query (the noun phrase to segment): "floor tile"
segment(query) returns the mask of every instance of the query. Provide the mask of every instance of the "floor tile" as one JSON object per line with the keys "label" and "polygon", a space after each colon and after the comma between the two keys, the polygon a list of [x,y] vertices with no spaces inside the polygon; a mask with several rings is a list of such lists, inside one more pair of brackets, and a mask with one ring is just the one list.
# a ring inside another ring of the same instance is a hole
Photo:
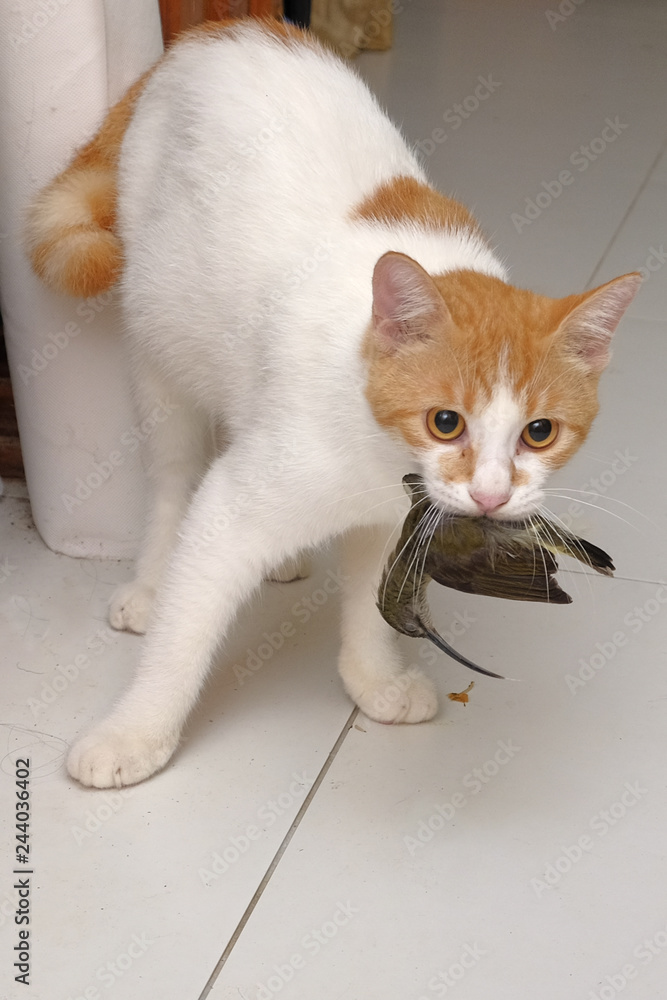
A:
{"label": "floor tile", "polygon": [[[427,171],[439,187],[472,207],[511,269],[514,282],[559,296],[583,288],[664,144],[667,132],[661,108],[667,83],[667,23],[664,9],[656,3],[629,5],[590,0],[552,30],[545,12],[559,5],[517,2],[502,3],[442,3],[438,0],[408,0],[395,20],[397,46],[388,52],[364,54],[359,65],[410,140],[420,143]],[[607,127],[607,118],[617,122],[618,135]],[[571,174],[564,185],[557,179],[564,170]],[[475,88],[480,86],[486,98],[475,100]]]}
{"label": "floor tile", "polygon": [[[68,744],[107,709],[129,679],[141,639],[112,631],[105,622],[105,604],[113,585],[128,574],[127,564],[75,560],[48,552],[33,530],[25,500],[0,499],[0,559],[4,568],[0,596],[5,677],[0,745],[5,779],[2,783],[2,843],[10,843],[9,817],[13,814],[13,769],[16,758],[29,755],[32,763],[33,941],[39,947],[30,996],[36,1000],[86,996],[86,989],[128,1000],[143,995],[198,996],[352,710],[335,676],[336,606],[321,585],[335,566],[324,561],[311,579],[292,585],[269,585],[242,617],[207,693],[190,724],[184,745],[164,772],[138,788],[107,792],[82,789],[67,778],[62,765]],[[6,950],[15,944],[10,885],[6,883],[0,910],[0,937]]]}
{"label": "floor tile", "polygon": [[[441,658],[433,668],[445,705],[435,721],[416,728],[385,728],[358,718],[211,993],[211,1000],[263,1000],[278,994],[285,1000],[322,995],[332,1000],[382,1000],[389,996],[417,999],[453,994],[472,1000],[589,997],[630,962],[637,980],[634,995],[657,1000],[664,984],[664,855],[660,830],[666,821],[662,762],[667,685],[661,664],[665,651],[665,587],[657,600],[652,585],[597,580],[570,608],[529,608],[438,592],[431,597],[436,621],[451,624],[455,610],[476,620],[458,644],[482,664],[510,669],[521,683],[478,679],[467,706],[447,701],[446,693],[464,688],[472,674]],[[637,624],[636,605],[649,614],[649,622]],[[643,946],[644,939],[654,941],[655,956]]]}

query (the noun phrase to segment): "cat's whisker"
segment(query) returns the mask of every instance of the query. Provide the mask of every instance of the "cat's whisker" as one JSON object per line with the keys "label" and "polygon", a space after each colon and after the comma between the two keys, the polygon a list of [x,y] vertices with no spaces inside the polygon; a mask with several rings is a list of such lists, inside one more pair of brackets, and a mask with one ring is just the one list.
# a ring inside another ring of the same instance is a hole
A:
{"label": "cat's whisker", "polygon": [[432,515],[427,523],[426,530],[422,539],[423,555],[419,572],[419,579],[415,571],[415,592],[418,592],[423,580],[426,562],[430,546],[432,542],[434,534],[440,522],[440,513],[438,509],[434,508]]}
{"label": "cat's whisker", "polygon": [[399,497],[394,497],[392,496],[377,503],[365,509],[364,512],[366,515],[375,510],[387,504],[395,503],[403,498]]}
{"label": "cat's whisker", "polygon": [[[584,546],[576,536],[572,536],[567,530],[566,526],[560,517],[544,505],[540,505],[540,510],[548,524],[543,525],[552,538],[555,536],[557,540],[567,547],[576,547],[581,554],[581,561],[587,564],[592,568],[592,564],[589,556]],[[562,530],[559,530],[559,525]]]}
{"label": "cat's whisker", "polygon": [[[620,520],[637,531],[641,530],[634,525],[629,521],[612,511],[610,511],[601,506],[582,499],[578,499],[577,503],[594,508],[606,513],[613,517]],[[552,492],[548,495],[555,497],[558,497],[564,499],[573,499],[571,498],[559,493]]]}
{"label": "cat's whisker", "polygon": [[[543,508],[546,519],[550,522],[552,528],[565,544],[565,542],[567,536],[567,544],[576,546],[582,554],[582,562],[588,565],[591,569],[595,568],[588,553],[585,548],[575,536],[574,542],[570,533],[561,518],[545,506]],[[596,598],[596,591],[593,586],[591,579],[592,574],[583,574],[586,576],[588,589],[591,596],[595,601]],[[573,574],[572,579],[573,585],[579,594],[579,578],[581,574]],[[562,527],[563,535],[561,532],[559,526]]]}
{"label": "cat's whisker", "polygon": [[419,579],[417,583],[417,592],[421,587],[424,576],[426,561],[428,556],[428,552],[433,540],[436,531],[440,523],[440,516],[438,511],[438,515],[430,521],[432,525],[427,543],[424,547],[424,552]]}
{"label": "cat's whisker", "polygon": [[625,507],[642,517],[655,527],[659,527],[653,520],[637,508],[632,505],[613,497],[604,494],[600,494],[593,491],[584,490],[565,487],[559,487],[555,488],[543,488],[543,492],[550,495],[559,496],[554,490],[558,489],[573,493],[584,494],[608,501]]}
{"label": "cat's whisker", "polygon": [[[578,539],[572,541],[572,536],[568,533],[565,525],[557,515],[544,505],[540,505],[540,512],[544,518],[549,524],[544,526],[552,539],[555,534],[557,540],[568,546],[574,544],[582,554],[582,562],[589,565],[592,569],[592,564],[589,556],[585,549]],[[592,597],[596,596],[589,578],[590,574],[586,574],[589,591]],[[573,585],[579,590],[579,582],[575,576]],[[559,529],[559,524],[567,535],[567,540],[563,533]]]}
{"label": "cat's whisker", "polygon": [[602,464],[610,465],[614,459],[610,459],[608,455],[606,456],[599,456],[592,452],[586,447],[583,447],[579,449],[579,454],[587,458]]}
{"label": "cat's whisker", "polygon": [[434,514],[438,516],[437,509],[432,507],[426,512],[426,516],[420,521],[421,530],[417,536],[413,552],[410,557],[398,595],[399,601],[414,565],[415,568],[415,583],[416,581],[416,568],[418,565],[421,547],[425,539]]}
{"label": "cat's whisker", "polygon": [[[569,547],[576,547],[581,553],[582,561],[592,566],[589,555],[579,539],[568,533],[564,521],[555,513],[543,504],[540,504],[540,512],[547,522],[544,527],[552,540],[555,536],[556,540]],[[559,530],[559,525],[562,530]]]}
{"label": "cat's whisker", "polygon": [[[395,503],[395,498],[391,498],[380,502],[366,509],[364,513],[368,514],[374,511],[383,506],[390,504]],[[404,515],[403,511],[400,516],[403,517]]]}
{"label": "cat's whisker", "polygon": [[[533,584],[537,573],[537,560],[534,546],[532,548],[533,568],[533,573],[532,582]],[[532,514],[529,518],[529,523],[533,526],[534,522]]]}
{"label": "cat's whisker", "polygon": [[[378,572],[381,572],[384,565],[385,557],[388,548],[395,533],[402,528],[404,521],[404,516],[401,514],[388,536],[386,541],[379,561]],[[424,502],[424,500],[428,498],[428,493],[424,490],[420,499],[415,505],[416,506]]]}
{"label": "cat's whisker", "polygon": [[411,553],[409,563],[404,576],[403,582],[399,591],[399,597],[402,592],[408,577],[410,567],[417,551],[418,551],[423,527],[430,515],[431,509],[430,504],[426,511],[424,511],[417,524],[411,533],[391,567],[387,572],[383,594],[383,607],[385,598],[387,584],[406,547],[416,539],[414,546],[415,551]]}
{"label": "cat's whisker", "polygon": [[426,496],[416,503],[429,502],[429,506],[420,518],[417,524],[400,550],[396,555],[386,574],[382,597],[382,603],[383,607],[386,597],[386,591],[389,580],[393,571],[406,548],[410,543],[422,524],[430,509],[430,502],[428,496]]}
{"label": "cat's whisker", "polygon": [[[539,552],[542,562],[543,566],[545,583],[547,588],[547,603],[550,603],[550,596],[548,584],[549,579],[549,575],[545,557],[541,546],[535,546]],[[535,560],[535,554],[534,557]]]}
{"label": "cat's whisker", "polygon": [[375,491],[386,489],[395,489],[402,488],[403,484],[399,482],[400,483],[386,484],[374,487],[341,497],[339,497],[329,503],[324,505],[324,510],[334,504],[339,503],[362,496]]}

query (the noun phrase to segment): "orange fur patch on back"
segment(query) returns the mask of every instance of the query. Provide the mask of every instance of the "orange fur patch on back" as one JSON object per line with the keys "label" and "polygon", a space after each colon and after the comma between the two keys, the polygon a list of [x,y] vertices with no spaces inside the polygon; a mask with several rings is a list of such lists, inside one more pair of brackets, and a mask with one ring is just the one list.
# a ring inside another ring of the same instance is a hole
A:
{"label": "orange fur patch on back", "polygon": [[249,23],[260,27],[266,35],[289,44],[304,44],[308,46],[321,47],[317,39],[309,32],[286,22],[269,17],[254,18],[245,17],[241,18],[226,18],[219,21],[206,21],[187,29],[178,35],[172,44],[177,44],[182,40],[190,38],[216,40],[227,35],[233,35],[236,29]]}
{"label": "orange fur patch on back", "polygon": [[382,184],[356,207],[351,216],[353,220],[373,222],[388,225],[411,222],[430,230],[442,230],[465,229],[481,234],[474,218],[465,206],[453,199],[446,197],[433,188],[409,176],[400,175]]}

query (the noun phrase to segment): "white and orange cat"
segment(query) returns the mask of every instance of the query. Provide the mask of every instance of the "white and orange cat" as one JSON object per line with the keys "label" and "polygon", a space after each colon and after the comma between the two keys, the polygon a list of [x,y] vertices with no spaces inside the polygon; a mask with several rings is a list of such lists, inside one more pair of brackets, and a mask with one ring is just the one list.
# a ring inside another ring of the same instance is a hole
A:
{"label": "white and orange cat", "polygon": [[[410,470],[422,473],[433,503],[449,513],[520,519],[538,510],[545,478],[581,446],[597,411],[597,381],[608,360],[610,337],[641,282],[638,274],[625,275],[595,290],[556,300],[514,288],[468,211],[431,188],[418,159],[354,72],[306,35],[281,25],[245,21],[208,26],[184,36],[109,114],[99,133],[32,205],[28,236],[32,265],[52,288],[91,295],[119,280],[138,408],[145,414],[168,398],[174,411],[147,441],[156,500],[135,577],[112,597],[110,619],[115,628],[146,632],[140,666],[130,687],[106,719],[75,744],[68,759],[69,773],[87,786],[119,786],[143,780],[168,762],[204,681],[216,646],[242,603],[282,563],[335,536],[342,536],[344,586],[339,670],[346,690],[366,714],[382,722],[421,722],[438,710],[434,686],[426,676],[404,670],[393,633],[375,608],[377,584],[392,532],[408,506],[400,481]],[[211,428],[224,436],[225,448],[210,455]],[[399,700],[381,697],[398,680]]]}

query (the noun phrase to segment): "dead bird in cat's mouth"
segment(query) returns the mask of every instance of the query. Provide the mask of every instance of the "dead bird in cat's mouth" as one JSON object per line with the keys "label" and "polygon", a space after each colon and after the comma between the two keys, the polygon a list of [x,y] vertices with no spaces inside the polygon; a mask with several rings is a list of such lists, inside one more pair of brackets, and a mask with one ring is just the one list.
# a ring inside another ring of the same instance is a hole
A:
{"label": "dead bird in cat's mouth", "polygon": [[609,555],[600,548],[570,533],[540,515],[518,522],[504,522],[489,518],[442,514],[433,525],[430,515],[435,510],[420,476],[411,473],[403,478],[404,487],[411,498],[411,508],[405,519],[399,541],[388,561],[379,585],[377,606],[384,619],[396,630],[408,636],[426,638],[463,665],[488,676],[505,679],[500,675],[480,667],[453,649],[438,633],[432,623],[425,592],[430,581],[471,594],[556,604],[570,604],[572,599],[561,588],[555,578],[558,565],[555,557],[557,553],[570,555],[608,577],[613,575],[614,566]]}

